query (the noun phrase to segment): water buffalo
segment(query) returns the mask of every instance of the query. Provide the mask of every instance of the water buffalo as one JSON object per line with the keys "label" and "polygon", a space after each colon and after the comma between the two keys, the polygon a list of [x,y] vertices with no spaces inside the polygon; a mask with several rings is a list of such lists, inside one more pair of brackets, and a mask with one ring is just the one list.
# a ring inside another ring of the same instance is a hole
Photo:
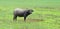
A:
{"label": "water buffalo", "polygon": [[24,9],[16,8],[14,11],[13,16],[14,14],[13,20],[17,20],[17,17],[24,17],[24,21],[26,21],[26,17],[31,14],[32,14],[33,10],[31,9]]}

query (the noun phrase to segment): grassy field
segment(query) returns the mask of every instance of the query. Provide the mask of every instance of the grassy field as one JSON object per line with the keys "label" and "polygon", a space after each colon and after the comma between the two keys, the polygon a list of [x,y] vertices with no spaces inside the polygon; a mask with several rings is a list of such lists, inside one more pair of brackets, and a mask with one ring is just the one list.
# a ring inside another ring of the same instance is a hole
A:
{"label": "grassy field", "polygon": [[[59,15],[60,9],[60,0],[0,0],[0,29],[60,29],[60,13]],[[13,20],[13,12],[14,8],[18,8],[16,7],[23,8],[32,8],[34,10],[33,14],[29,15],[27,18],[26,22],[24,22],[23,17],[19,18],[21,17],[18,17],[16,22],[14,21]]]}

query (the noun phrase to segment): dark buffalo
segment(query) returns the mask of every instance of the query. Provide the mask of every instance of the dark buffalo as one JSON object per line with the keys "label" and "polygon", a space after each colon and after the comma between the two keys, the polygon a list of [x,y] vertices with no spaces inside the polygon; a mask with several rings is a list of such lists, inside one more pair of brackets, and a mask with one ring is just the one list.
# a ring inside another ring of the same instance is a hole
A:
{"label": "dark buffalo", "polygon": [[25,21],[27,16],[31,14],[32,14],[33,10],[31,9],[24,9],[16,8],[14,11],[14,15],[13,20],[17,20],[17,17],[24,17],[24,21]]}

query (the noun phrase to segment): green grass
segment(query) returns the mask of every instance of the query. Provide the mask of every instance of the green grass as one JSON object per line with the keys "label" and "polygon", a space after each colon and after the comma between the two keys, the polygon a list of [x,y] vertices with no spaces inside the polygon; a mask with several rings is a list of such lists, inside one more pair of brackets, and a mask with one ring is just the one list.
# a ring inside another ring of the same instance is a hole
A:
{"label": "green grass", "polygon": [[[60,9],[60,3],[59,5],[60,1],[60,0],[25,0],[27,1],[23,0],[0,0],[0,29],[60,29],[60,13],[59,15]],[[32,8],[34,10],[33,14],[29,15],[27,18],[26,22],[25,23],[22,16],[21,18],[19,17],[18,16],[17,21],[13,21],[13,12],[14,8],[17,8],[15,7],[24,8]],[[50,10],[50,8],[51,8],[51,9]]]}

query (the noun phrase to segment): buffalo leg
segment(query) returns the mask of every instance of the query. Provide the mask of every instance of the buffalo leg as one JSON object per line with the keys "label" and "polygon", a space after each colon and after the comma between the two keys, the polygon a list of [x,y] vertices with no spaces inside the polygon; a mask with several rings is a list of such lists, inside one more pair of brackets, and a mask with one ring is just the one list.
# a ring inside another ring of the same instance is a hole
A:
{"label": "buffalo leg", "polygon": [[24,21],[26,21],[26,20],[27,14],[26,16],[27,13],[25,11],[24,17]]}
{"label": "buffalo leg", "polygon": [[26,17],[24,17],[24,21],[26,21]]}
{"label": "buffalo leg", "polygon": [[15,16],[14,15],[13,20],[17,20],[17,16]]}

